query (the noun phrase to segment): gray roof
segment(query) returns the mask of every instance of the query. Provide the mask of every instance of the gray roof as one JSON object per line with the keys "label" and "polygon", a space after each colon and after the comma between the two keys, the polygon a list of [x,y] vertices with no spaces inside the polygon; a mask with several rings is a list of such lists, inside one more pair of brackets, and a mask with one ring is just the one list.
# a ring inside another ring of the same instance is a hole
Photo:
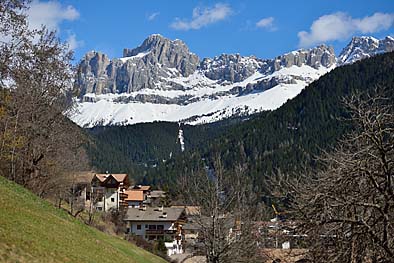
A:
{"label": "gray roof", "polygon": [[153,198],[156,198],[165,197],[166,193],[165,191],[158,190],[154,190],[150,192],[150,196]]}
{"label": "gray roof", "polygon": [[[146,207],[146,210],[144,210],[136,208],[128,208],[127,212],[125,216],[124,221],[170,221],[172,222],[178,220],[181,216],[185,209],[181,208],[163,208],[163,211],[158,211],[158,208],[148,207]],[[163,216],[165,214],[168,216]]]}

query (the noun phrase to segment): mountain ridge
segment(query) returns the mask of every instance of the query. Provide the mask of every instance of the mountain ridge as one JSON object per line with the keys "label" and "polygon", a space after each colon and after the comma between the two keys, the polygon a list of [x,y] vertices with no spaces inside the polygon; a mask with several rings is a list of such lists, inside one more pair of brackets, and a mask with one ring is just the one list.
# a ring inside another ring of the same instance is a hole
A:
{"label": "mountain ridge", "polygon": [[78,111],[71,119],[82,127],[92,127],[100,125],[125,125],[143,122],[162,121],[182,122],[192,124],[197,124],[216,121],[230,117],[248,115],[262,111],[275,109],[294,97],[306,86],[334,68],[380,53],[394,50],[394,39],[388,37],[382,40],[365,37],[354,37],[337,58],[332,47],[322,45],[309,49],[302,49],[286,53],[273,59],[261,59],[254,56],[242,56],[238,54],[222,54],[213,58],[201,59],[189,50],[186,44],[180,40],[171,40],[157,34],[149,36],[140,46],[133,49],[124,49],[124,57],[110,60],[107,55],[97,52],[89,52],[79,65],[75,86],[80,91],[77,105]]}

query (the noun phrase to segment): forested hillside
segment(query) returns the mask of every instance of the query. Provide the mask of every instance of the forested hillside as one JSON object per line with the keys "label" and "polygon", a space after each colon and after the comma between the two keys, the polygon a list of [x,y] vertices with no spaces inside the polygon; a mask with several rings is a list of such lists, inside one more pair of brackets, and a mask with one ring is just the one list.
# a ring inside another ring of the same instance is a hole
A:
{"label": "forested hillside", "polygon": [[91,141],[87,147],[92,166],[99,171],[125,172],[133,175],[134,179],[141,180],[145,170],[154,167],[182,154],[181,148],[178,136],[180,128],[183,130],[185,152],[191,152],[206,149],[213,140],[233,125],[240,122],[242,119],[230,119],[210,124],[194,126],[188,125],[179,125],[178,123],[162,122],[145,123],[127,126],[97,127],[87,130],[90,135]]}
{"label": "forested hillside", "polygon": [[[335,69],[310,85],[299,95],[275,111],[258,114],[247,121],[241,122],[237,125],[226,126],[214,124],[194,127],[187,126],[183,127],[185,136],[187,152],[180,154],[176,138],[179,124],[163,123],[157,123],[137,125],[126,127],[118,127],[106,128],[106,132],[95,132],[96,147],[94,151],[90,151],[92,160],[104,160],[103,152],[116,151],[108,166],[121,170],[127,168],[126,164],[166,159],[166,162],[158,162],[158,167],[149,167],[144,170],[145,176],[143,181],[161,185],[166,185],[175,179],[180,175],[210,164],[213,157],[219,154],[226,168],[231,170],[237,163],[247,167],[247,171],[255,180],[256,185],[264,185],[264,177],[269,176],[279,171],[289,173],[293,173],[316,168],[315,158],[323,150],[328,150],[351,128],[351,124],[341,119],[346,117],[346,110],[342,103],[344,98],[355,93],[373,92],[377,89],[393,99],[394,73],[394,53],[389,53]],[[174,152],[173,158],[169,159],[169,152]]]}

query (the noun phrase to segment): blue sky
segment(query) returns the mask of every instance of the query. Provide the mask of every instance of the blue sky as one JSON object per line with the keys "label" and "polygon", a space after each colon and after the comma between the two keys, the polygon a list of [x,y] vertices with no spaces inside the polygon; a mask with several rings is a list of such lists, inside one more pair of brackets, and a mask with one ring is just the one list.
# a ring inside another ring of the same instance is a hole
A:
{"label": "blue sky", "polygon": [[312,47],[324,43],[334,46],[338,54],[354,35],[371,35],[377,38],[382,38],[388,35],[394,36],[394,0],[388,0],[309,0],[301,1],[291,0],[271,1],[257,0],[223,1],[149,0],[142,1],[120,0],[113,1],[95,0],[61,0],[55,1],[33,0],[29,13],[31,26],[36,27],[42,24],[57,30],[60,38],[69,42],[77,62],[88,51],[93,50],[102,51],[112,57],[121,57],[123,48],[135,48],[150,34],[158,33],[171,39],[181,39],[189,46],[190,50],[201,58],[210,57],[224,53],[239,53],[243,55],[254,55],[261,58],[270,58],[300,48]]}

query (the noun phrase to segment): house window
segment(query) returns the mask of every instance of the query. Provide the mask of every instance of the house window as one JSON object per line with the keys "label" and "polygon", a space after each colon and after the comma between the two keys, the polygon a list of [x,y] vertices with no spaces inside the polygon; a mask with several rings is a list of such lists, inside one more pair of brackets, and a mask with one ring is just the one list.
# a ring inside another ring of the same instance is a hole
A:
{"label": "house window", "polygon": [[149,230],[156,230],[156,225],[149,225]]}
{"label": "house window", "polygon": [[146,229],[148,229],[148,225],[146,223],[145,228]]}
{"label": "house window", "polygon": [[164,225],[157,225],[157,230],[164,230]]}
{"label": "house window", "polygon": [[141,230],[141,225],[137,225],[137,230]]}
{"label": "house window", "polygon": [[111,202],[115,202],[115,198],[111,198]]}

